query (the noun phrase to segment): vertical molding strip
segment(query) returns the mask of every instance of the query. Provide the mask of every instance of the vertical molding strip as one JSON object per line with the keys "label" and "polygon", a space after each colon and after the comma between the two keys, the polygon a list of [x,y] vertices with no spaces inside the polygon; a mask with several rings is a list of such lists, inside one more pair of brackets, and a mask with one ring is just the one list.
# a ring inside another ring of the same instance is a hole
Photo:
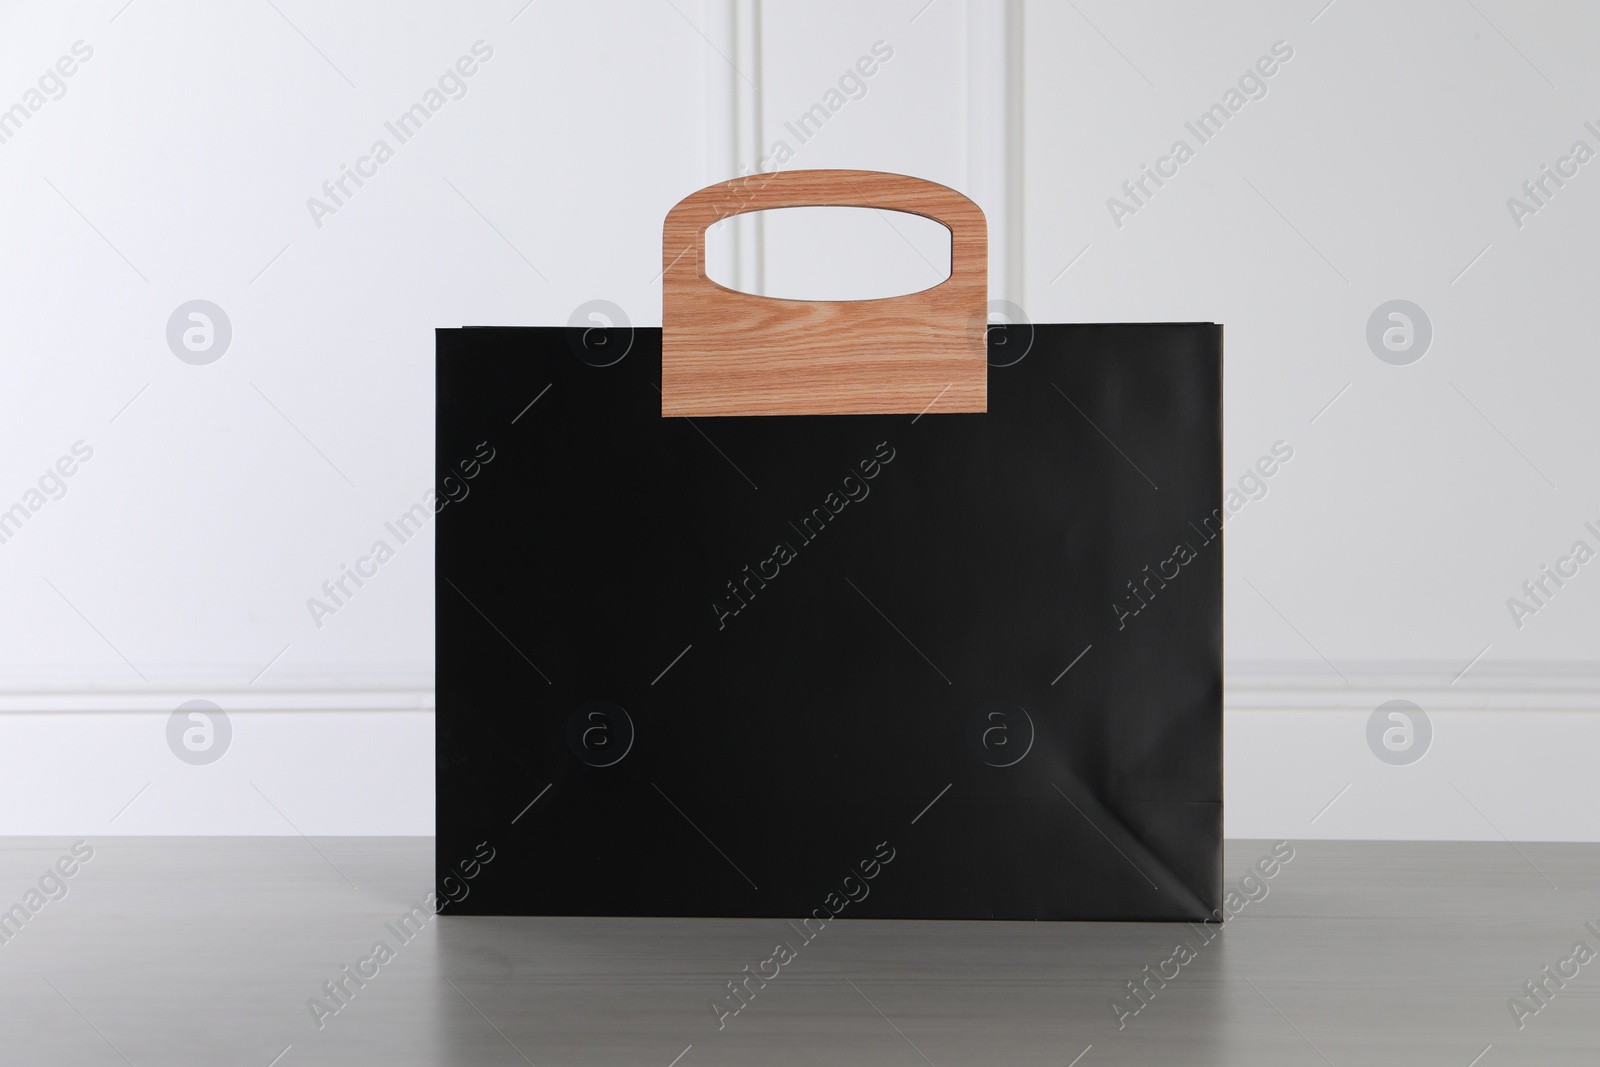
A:
{"label": "vertical molding strip", "polygon": [[[735,0],[735,49],[732,55],[734,63],[744,75],[736,83],[735,169],[727,176],[752,174],[758,170],[762,144],[763,74],[761,0]],[[735,217],[733,224],[738,249],[739,289],[759,295],[765,293],[765,260],[764,217],[760,212]]]}
{"label": "vertical molding strip", "polygon": [[1004,252],[1006,257],[1006,275],[1012,300],[1025,307],[1027,302],[1024,211],[1025,169],[1025,0],[1006,0],[1006,97],[1005,106],[1007,129],[1006,160],[1007,187]]}
{"label": "vertical molding strip", "polygon": [[[761,156],[762,53],[760,0],[704,0],[703,29],[708,42],[705,52],[707,153],[704,186],[754,172]],[[742,291],[760,294],[764,291],[764,228],[759,214],[738,216],[713,225],[707,232],[708,253],[733,264],[733,285]]]}
{"label": "vertical molding strip", "polygon": [[988,220],[990,249],[989,270],[991,300],[1006,299],[1021,304],[1024,298],[1022,247],[1022,0],[967,0],[966,109],[967,192],[983,209]]}
{"label": "vertical molding strip", "polygon": [[[737,173],[737,110],[739,75],[730,65],[727,58],[735,53],[735,0],[704,0],[702,11],[703,31],[708,43],[704,47],[706,156],[705,171],[701,187],[725,180]],[[722,262],[737,261],[733,226],[725,221],[712,226],[706,233],[707,256]]]}

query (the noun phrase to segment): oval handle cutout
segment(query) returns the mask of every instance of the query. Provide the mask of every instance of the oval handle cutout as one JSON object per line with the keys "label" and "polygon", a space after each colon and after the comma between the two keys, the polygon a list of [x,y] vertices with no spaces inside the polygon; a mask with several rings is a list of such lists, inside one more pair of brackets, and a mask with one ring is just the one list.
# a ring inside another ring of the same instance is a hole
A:
{"label": "oval handle cutout", "polygon": [[951,232],[941,223],[917,214],[872,208],[821,206],[771,209],[744,213],[724,220],[706,230],[705,271],[710,280],[730,289],[769,297],[800,300],[839,301],[893,298],[930,289],[951,277]]}

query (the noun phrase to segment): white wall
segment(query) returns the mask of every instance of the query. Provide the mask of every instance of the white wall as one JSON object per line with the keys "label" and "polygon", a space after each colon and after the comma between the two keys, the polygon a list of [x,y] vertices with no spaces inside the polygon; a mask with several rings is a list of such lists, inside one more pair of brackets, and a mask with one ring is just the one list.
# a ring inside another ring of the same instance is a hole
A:
{"label": "white wall", "polygon": [[[78,439],[95,454],[0,552],[0,832],[263,833],[431,832],[431,722],[432,678],[432,531],[409,543],[335,616],[315,627],[305,603],[427,490],[433,477],[433,329],[470,323],[561,324],[582,301],[604,296],[644,323],[659,323],[660,224],[668,207],[706,181],[707,79],[698,2],[635,2],[252,3],[110,2],[8,6],[0,36],[0,106],[9,105],[80,38],[94,54],[0,149],[0,285],[6,386],[0,395],[0,508],[11,505]],[[201,769],[179,763],[165,745],[165,717],[186,698],[208,698],[234,713],[235,739],[225,760]],[[220,304],[234,327],[228,352],[205,367],[179,362],[165,340],[168,315],[194,297]],[[494,53],[407,144],[384,130],[480,40]],[[314,222],[306,201],[383,137],[395,151],[335,214]],[[111,825],[108,820],[147,782],[150,789]]]}
{"label": "white wall", "polygon": [[[1600,440],[1591,430],[1600,369],[1593,355],[1594,236],[1600,217],[1600,163],[1590,163],[1519,229],[1505,201],[1580,139],[1600,151],[1600,96],[1591,51],[1600,31],[1593,5],[1492,2],[1135,4],[1026,5],[1026,308],[1040,321],[1213,319],[1226,324],[1226,476],[1237,479],[1279,439],[1293,444],[1295,456],[1229,524],[1226,561],[1228,833],[1320,836],[1600,838],[1600,789],[1582,767],[1600,741],[1600,564],[1589,565],[1519,629],[1505,603],[1580,538],[1598,549]],[[1366,748],[1364,725],[1375,706],[1405,698],[1433,712],[1433,749],[1413,766],[1388,766]],[[1434,341],[1421,361],[1401,367],[1378,360],[1364,338],[1369,314],[1395,297],[1421,305],[1433,323]],[[1185,128],[1279,40],[1295,52],[1218,134],[1204,145]],[[1182,137],[1195,156],[1118,226],[1106,202]],[[1313,824],[1309,821],[1349,783],[1351,790]]]}
{"label": "white wall", "polygon": [[[304,603],[427,489],[432,472],[432,328],[466,323],[559,324],[585,299],[615,300],[640,324],[659,324],[659,222],[689,191],[750,166],[878,40],[895,55],[788,165],[911,172],[967,190],[990,214],[992,295],[1015,298],[1037,322],[1209,319],[1227,324],[1227,473],[1235,479],[1279,439],[1296,455],[1230,523],[1227,553],[1228,833],[1242,835],[1600,839],[1600,789],[1578,767],[1600,732],[1600,564],[1587,566],[1519,630],[1504,601],[1600,521],[1592,408],[1598,377],[1588,323],[1600,163],[1585,167],[1519,230],[1505,200],[1600,122],[1592,62],[1600,15],[1584,4],[1207,4],[902,0],[872,5],[705,0],[230,6],[115,0],[93,4],[5,7],[0,107],[10,106],[79,39],[94,53],[0,148],[4,391],[0,393],[0,509],[14,503],[79,439],[95,453],[0,551],[0,833],[425,833],[431,831],[431,531],[404,548],[347,606],[315,627]],[[924,247],[842,226],[819,231],[851,251],[840,268],[780,219],[714,236],[752,288],[920,276]],[[230,754],[212,767],[188,767],[167,750],[166,717],[189,698],[211,699],[232,713]],[[1412,767],[1383,764],[1365,746],[1366,716],[1395,697],[1432,711],[1433,749]],[[1410,367],[1380,362],[1364,339],[1369,314],[1394,297],[1421,305],[1436,333],[1428,354]],[[164,336],[173,309],[198,297],[222,306],[234,329],[229,351],[205,367],[179,362]],[[1280,39],[1295,53],[1209,144],[1183,129]],[[383,130],[480,39],[494,54],[406,145]],[[1136,213],[1115,224],[1105,202],[1181,137],[1198,150]],[[305,202],[382,136],[396,154],[318,226]]]}

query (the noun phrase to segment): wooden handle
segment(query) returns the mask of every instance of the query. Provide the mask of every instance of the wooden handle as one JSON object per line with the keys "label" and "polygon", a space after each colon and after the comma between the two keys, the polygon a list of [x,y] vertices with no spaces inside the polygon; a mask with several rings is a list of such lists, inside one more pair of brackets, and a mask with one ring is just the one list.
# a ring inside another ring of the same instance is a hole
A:
{"label": "wooden handle", "polygon": [[[984,214],[969,198],[945,186],[904,175],[852,170],[815,170],[756,174],[707,187],[682,200],[667,215],[664,226],[662,416],[985,412],[986,408],[987,238]],[[800,206],[845,206],[888,209],[923,215],[944,225],[951,231],[951,275],[931,289],[899,297],[854,301],[816,301],[769,298],[728,289],[708,279],[704,269],[704,232],[716,222],[744,212]]]}

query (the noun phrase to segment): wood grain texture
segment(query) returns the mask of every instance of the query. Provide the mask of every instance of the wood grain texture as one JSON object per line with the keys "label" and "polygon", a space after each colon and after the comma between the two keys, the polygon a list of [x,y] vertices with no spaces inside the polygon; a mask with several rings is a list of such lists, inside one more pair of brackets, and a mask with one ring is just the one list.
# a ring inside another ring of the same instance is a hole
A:
{"label": "wood grain texture", "polygon": [[[943,185],[902,175],[850,170],[811,170],[752,175],[701,189],[671,209],[664,224],[662,416],[985,412],[986,408],[987,234],[983,213],[970,199]],[[935,287],[905,296],[861,301],[814,301],[771,298],[738,292],[715,283],[704,272],[704,233],[714,223],[743,212],[802,206],[847,206],[896,210],[930,217],[951,230],[951,276]]]}
{"label": "wood grain texture", "polygon": [[[457,917],[449,907],[408,944],[389,931],[437,884],[432,838],[138,837],[93,836],[94,857],[0,949],[5,1063],[263,1067],[292,1043],[276,1067],[505,1067],[521,1063],[646,1065],[688,1067],[813,1067],[820,1065],[1028,1067],[1591,1067],[1600,1062],[1600,961],[1588,963],[1519,1031],[1506,1002],[1591,935],[1600,885],[1600,845],[1563,843],[1296,841],[1293,861],[1244,890],[1258,895],[1220,930],[1176,923],[870,921],[850,918],[849,908],[811,942],[782,920]],[[14,904],[66,850],[73,838],[0,838],[0,907]],[[727,982],[764,971],[780,939],[799,953],[721,1028],[711,1004],[731,996]],[[548,796],[515,825],[484,829],[498,855],[538,847]],[[328,999],[323,983],[345,979],[380,938],[397,954],[360,988],[348,982],[342,1002]],[[1228,841],[1223,876],[1235,888],[1272,843]],[[1127,982],[1139,982],[1151,1001],[1121,1029],[1112,999],[1130,997]],[[1175,977],[1142,985],[1182,941],[1198,953]],[[714,811],[702,824],[736,857],[742,844],[713,825]],[[308,997],[340,1009],[319,1030]],[[871,893],[896,893],[892,864],[871,884]],[[498,862],[488,862],[468,888],[505,875]],[[828,828],[850,852],[857,827]],[[916,849],[915,826],[894,844]]]}

